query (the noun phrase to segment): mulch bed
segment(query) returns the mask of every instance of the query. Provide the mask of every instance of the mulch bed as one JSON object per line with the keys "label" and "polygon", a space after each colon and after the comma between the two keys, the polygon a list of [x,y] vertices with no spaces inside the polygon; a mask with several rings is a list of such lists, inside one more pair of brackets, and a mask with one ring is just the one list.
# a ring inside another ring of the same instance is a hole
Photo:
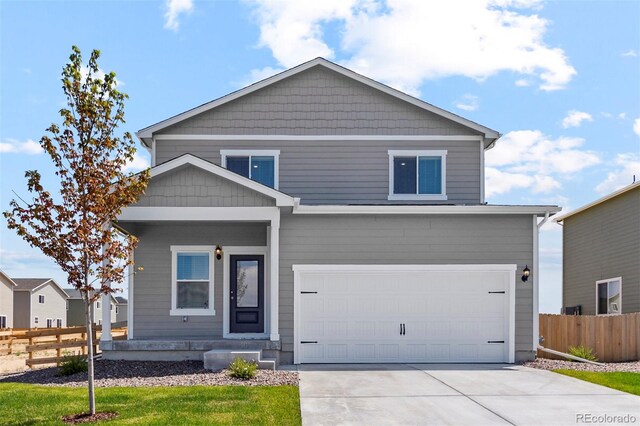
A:
{"label": "mulch bed", "polygon": [[[204,369],[202,361],[157,362],[153,361],[123,361],[95,360],[95,387],[129,387],[152,386],[236,385],[249,386],[265,386],[288,385],[298,386],[298,375],[297,371],[271,370],[257,370],[256,375],[253,379],[245,380],[230,377],[226,370],[216,372]],[[87,386],[87,373],[79,373],[68,376],[59,376],[59,371],[57,367],[41,369],[17,373],[0,375],[0,383],[4,382],[38,384],[48,386],[58,386],[81,387]]]}
{"label": "mulch bed", "polygon": [[625,362],[617,363],[606,363],[602,366],[579,362],[560,360],[554,360],[542,358],[539,358],[534,361],[524,363],[524,366],[529,367],[546,370],[566,369],[571,370],[597,372],[633,372],[640,373],[640,361]]}
{"label": "mulch bed", "polygon": [[113,419],[117,417],[117,413],[111,412],[98,412],[92,415],[85,413],[70,415],[62,417],[62,421],[68,424],[72,424],[89,423],[100,421]]}

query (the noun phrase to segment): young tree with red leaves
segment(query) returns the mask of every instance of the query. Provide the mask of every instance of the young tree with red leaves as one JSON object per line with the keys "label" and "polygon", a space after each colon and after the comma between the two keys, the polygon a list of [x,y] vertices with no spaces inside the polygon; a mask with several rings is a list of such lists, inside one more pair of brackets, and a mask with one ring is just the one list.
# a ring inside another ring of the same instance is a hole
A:
{"label": "young tree with red leaves", "polygon": [[130,133],[115,134],[117,127],[124,123],[124,102],[129,96],[118,91],[115,73],[102,74],[98,66],[99,51],[93,50],[87,68],[83,67],[80,49],[73,45],[69,63],[63,68],[62,81],[68,107],[60,110],[63,126],[52,124],[40,141],[41,146],[52,159],[60,185],[59,194],[53,195],[42,186],[40,173],[36,170],[26,172],[28,190],[33,197],[30,201],[12,199],[9,211],[3,212],[9,227],[32,246],[38,248],[68,274],[68,283],[81,292],[85,305],[88,358],[89,415],[95,415],[94,372],[92,330],[92,304],[103,295],[114,291],[110,284],[123,282],[127,268],[131,263],[131,252],[138,241],[133,235],[121,235],[112,225],[123,208],[137,201],[146,188],[150,177],[149,170],[134,174],[128,173],[125,166],[134,159],[135,144]]}

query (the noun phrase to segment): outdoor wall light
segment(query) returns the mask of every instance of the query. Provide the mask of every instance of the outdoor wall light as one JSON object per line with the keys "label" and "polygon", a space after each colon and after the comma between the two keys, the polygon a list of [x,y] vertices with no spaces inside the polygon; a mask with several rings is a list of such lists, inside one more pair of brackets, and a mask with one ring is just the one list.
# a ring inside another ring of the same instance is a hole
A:
{"label": "outdoor wall light", "polygon": [[223,252],[222,247],[221,249],[220,245],[217,245],[215,249],[215,253],[216,257],[217,260],[221,260]]}
{"label": "outdoor wall light", "polygon": [[523,270],[523,274],[521,278],[521,279],[523,282],[527,282],[530,274],[530,270],[528,267],[528,265],[525,265],[525,267]]}

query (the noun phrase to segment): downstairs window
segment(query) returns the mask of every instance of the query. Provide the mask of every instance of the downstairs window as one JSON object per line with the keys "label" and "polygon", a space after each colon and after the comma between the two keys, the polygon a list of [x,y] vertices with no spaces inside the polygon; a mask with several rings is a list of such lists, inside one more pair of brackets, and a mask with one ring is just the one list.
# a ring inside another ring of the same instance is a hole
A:
{"label": "downstairs window", "polygon": [[213,303],[214,299],[214,264],[213,260],[215,247],[211,246],[172,246],[172,304],[170,314],[178,316],[199,315],[215,315]]}

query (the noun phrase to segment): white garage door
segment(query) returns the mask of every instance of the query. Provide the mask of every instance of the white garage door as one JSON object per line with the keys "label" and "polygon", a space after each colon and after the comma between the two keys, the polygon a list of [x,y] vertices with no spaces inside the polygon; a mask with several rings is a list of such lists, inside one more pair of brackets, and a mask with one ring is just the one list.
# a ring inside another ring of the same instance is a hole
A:
{"label": "white garage door", "polygon": [[515,301],[515,265],[294,265],[295,363],[373,363],[420,362],[514,362],[514,331],[513,320]]}

